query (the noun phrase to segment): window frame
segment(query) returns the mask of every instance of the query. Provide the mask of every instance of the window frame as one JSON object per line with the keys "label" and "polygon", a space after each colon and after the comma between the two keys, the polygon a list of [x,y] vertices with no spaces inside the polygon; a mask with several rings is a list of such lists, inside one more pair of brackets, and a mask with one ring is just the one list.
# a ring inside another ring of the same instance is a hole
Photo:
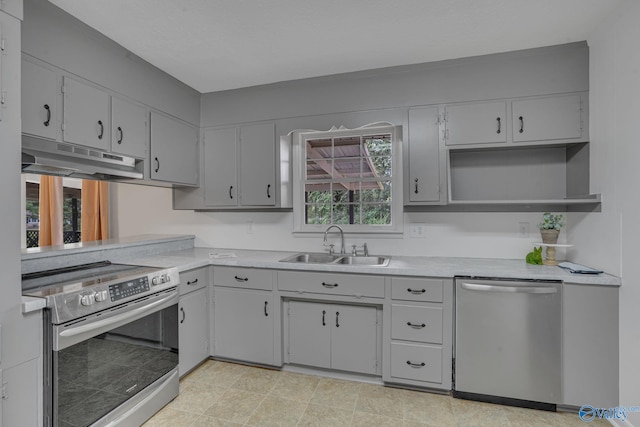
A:
{"label": "window frame", "polygon": [[323,233],[328,226],[334,224],[305,224],[305,189],[306,167],[307,162],[305,141],[312,139],[353,137],[361,137],[376,134],[390,134],[392,139],[391,144],[391,203],[390,207],[391,213],[391,224],[387,225],[377,224],[337,224],[347,233],[376,234],[403,234],[403,179],[402,158],[403,154],[402,145],[402,126],[389,123],[378,123],[353,129],[339,128],[333,128],[327,131],[308,130],[292,131],[293,179],[292,185],[293,193],[293,212],[294,220],[293,233]]}

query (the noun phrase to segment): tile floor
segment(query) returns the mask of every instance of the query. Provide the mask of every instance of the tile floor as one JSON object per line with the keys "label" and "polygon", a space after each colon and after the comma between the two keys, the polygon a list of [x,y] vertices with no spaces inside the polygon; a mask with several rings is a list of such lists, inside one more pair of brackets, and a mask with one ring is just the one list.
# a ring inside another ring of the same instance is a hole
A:
{"label": "tile floor", "polygon": [[264,369],[217,361],[208,360],[180,382],[180,395],[145,424],[144,427],[267,426],[316,426],[327,427],[340,426],[441,427],[476,426],[505,427],[554,426],[611,426],[604,421],[582,422],[576,414],[544,412],[454,399],[448,396],[385,387],[377,385]]}

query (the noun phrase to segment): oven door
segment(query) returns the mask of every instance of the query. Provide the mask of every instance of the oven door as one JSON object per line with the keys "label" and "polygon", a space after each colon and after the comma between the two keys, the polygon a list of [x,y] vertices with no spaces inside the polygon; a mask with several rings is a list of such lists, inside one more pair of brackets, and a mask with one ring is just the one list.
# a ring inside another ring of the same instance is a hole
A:
{"label": "oven door", "polygon": [[[143,421],[177,395],[178,335],[178,303],[179,295],[176,288],[60,325],[53,325],[52,331],[51,374],[52,426],[69,426],[116,425],[121,422],[123,417],[129,417],[127,422],[133,425],[132,420]],[[146,414],[131,415],[133,411],[142,407],[141,403],[154,398],[157,402],[151,402]],[[162,382],[172,381],[169,391]]]}

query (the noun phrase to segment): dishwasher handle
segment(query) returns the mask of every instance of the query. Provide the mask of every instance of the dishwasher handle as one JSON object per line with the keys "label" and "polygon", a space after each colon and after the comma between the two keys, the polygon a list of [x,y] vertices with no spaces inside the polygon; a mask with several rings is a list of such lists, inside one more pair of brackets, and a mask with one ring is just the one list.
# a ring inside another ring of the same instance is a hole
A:
{"label": "dishwasher handle", "polygon": [[506,286],[482,284],[462,282],[461,284],[461,288],[466,290],[486,292],[499,292],[514,293],[537,294],[556,294],[558,291],[556,286],[547,286],[543,287],[539,286]]}

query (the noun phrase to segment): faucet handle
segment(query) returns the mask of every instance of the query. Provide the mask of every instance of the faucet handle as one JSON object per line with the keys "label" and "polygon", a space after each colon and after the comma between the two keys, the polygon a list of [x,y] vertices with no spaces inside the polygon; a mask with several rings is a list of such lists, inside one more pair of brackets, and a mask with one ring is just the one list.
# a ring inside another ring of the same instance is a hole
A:
{"label": "faucet handle", "polygon": [[354,244],[352,246],[352,256],[357,256],[357,246],[358,245]]}
{"label": "faucet handle", "polygon": [[363,255],[365,256],[369,256],[368,247],[366,242],[364,242],[363,247]]}
{"label": "faucet handle", "polygon": [[334,254],[334,246],[336,245],[332,244],[327,245],[329,246],[329,254],[332,255]]}

